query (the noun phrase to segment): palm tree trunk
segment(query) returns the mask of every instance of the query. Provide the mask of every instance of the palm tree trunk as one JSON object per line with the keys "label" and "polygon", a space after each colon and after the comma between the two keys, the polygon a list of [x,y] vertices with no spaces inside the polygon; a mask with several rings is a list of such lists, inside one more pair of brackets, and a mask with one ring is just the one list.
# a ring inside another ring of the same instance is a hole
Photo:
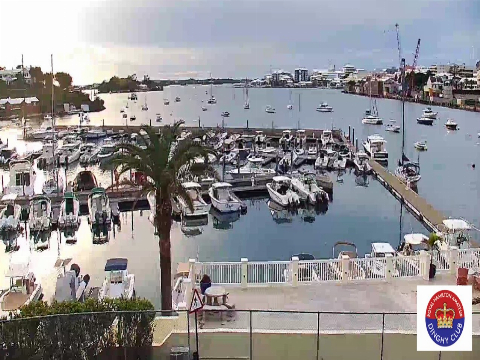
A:
{"label": "palm tree trunk", "polygon": [[172,280],[171,275],[171,252],[170,233],[172,221],[171,215],[172,209],[171,203],[169,197],[165,198],[160,196],[160,192],[156,191],[156,211],[157,229],[159,237],[160,260],[161,282],[161,310],[172,310],[172,293],[171,284]]}

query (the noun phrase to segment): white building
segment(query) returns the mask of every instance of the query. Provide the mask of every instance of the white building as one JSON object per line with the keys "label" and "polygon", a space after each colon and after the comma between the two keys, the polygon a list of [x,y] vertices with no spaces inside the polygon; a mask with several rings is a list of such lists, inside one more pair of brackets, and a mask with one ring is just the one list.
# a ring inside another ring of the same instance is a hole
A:
{"label": "white building", "polygon": [[348,76],[348,75],[356,72],[356,68],[353,65],[347,64],[345,66],[344,64],[343,70],[344,74]]}
{"label": "white building", "polygon": [[23,76],[26,82],[29,84],[31,83],[30,69],[28,68],[24,68],[22,69],[0,70],[0,79],[8,84],[9,84],[18,78],[16,77],[23,72]]}

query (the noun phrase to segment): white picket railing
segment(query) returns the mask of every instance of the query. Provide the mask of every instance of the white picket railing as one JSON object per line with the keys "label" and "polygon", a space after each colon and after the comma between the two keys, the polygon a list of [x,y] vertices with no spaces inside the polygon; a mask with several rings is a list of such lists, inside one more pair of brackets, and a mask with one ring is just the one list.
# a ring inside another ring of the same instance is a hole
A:
{"label": "white picket railing", "polygon": [[241,268],[241,262],[224,262],[220,263],[212,262],[207,263],[200,263],[200,274],[207,274],[210,278],[213,283],[218,284],[240,284],[241,282],[242,269]]}
{"label": "white picket railing", "polygon": [[472,269],[472,268],[476,269],[480,268],[480,249],[462,249],[458,250],[458,256],[457,267],[460,267]]}
{"label": "white picket railing", "polygon": [[242,259],[242,262],[196,263],[197,275],[208,274],[214,284],[233,285],[289,284],[340,281],[377,280],[397,278],[422,277],[428,279],[430,256],[438,271],[451,271],[453,275],[458,267],[480,269],[480,249],[457,249],[453,248],[447,251],[433,251],[428,254],[409,256],[380,257],[376,258],[328,259],[305,261],[294,260],[290,261],[250,262],[246,259]]}
{"label": "white picket railing", "polygon": [[284,283],[285,283],[288,271],[290,268],[290,261],[273,261],[271,262],[249,262],[247,269],[247,278],[248,283],[255,284]]}

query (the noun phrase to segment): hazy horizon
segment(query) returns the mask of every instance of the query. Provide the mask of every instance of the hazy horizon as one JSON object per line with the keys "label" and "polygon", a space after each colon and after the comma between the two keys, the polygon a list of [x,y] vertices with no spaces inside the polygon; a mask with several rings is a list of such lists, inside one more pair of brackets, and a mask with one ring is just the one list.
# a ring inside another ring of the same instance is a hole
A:
{"label": "hazy horizon", "polygon": [[[105,80],[114,75],[125,76],[135,73],[140,77],[147,73],[153,79],[208,78],[210,73],[216,78],[228,78],[261,77],[272,69],[292,70],[297,67],[315,68],[320,69],[335,65],[340,69],[346,62],[365,69],[384,68],[399,65],[394,23],[399,23],[403,55],[408,63],[412,62],[417,40],[421,38],[419,64],[427,66],[437,63],[465,63],[473,66],[480,50],[480,27],[476,24],[480,14],[480,4],[474,0],[392,0],[388,1],[372,0],[354,1],[298,0],[292,1],[270,0],[257,1],[209,0],[117,0],[72,0],[66,1],[0,0],[0,9],[5,15],[0,23],[1,32],[4,36],[0,45],[0,66],[11,68],[21,63],[21,55],[24,54],[24,64],[41,66],[44,71],[50,71],[50,54],[54,54],[54,71],[66,71],[72,75],[75,84],[88,84]],[[14,15],[21,9],[21,19]]]}

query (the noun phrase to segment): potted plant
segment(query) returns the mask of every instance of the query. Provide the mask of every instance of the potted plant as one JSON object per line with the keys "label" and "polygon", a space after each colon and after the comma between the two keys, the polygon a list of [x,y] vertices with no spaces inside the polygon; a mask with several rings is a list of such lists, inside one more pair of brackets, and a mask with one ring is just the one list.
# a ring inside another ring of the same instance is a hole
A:
{"label": "potted plant", "polygon": [[[427,244],[428,244],[429,251],[432,252],[436,250],[439,251],[438,245],[437,242],[441,242],[442,240],[440,236],[439,236],[435,233],[431,233],[428,240]],[[435,277],[436,271],[436,266],[433,262],[433,255],[431,254],[430,258],[431,260],[429,270],[429,279],[433,279]]]}

